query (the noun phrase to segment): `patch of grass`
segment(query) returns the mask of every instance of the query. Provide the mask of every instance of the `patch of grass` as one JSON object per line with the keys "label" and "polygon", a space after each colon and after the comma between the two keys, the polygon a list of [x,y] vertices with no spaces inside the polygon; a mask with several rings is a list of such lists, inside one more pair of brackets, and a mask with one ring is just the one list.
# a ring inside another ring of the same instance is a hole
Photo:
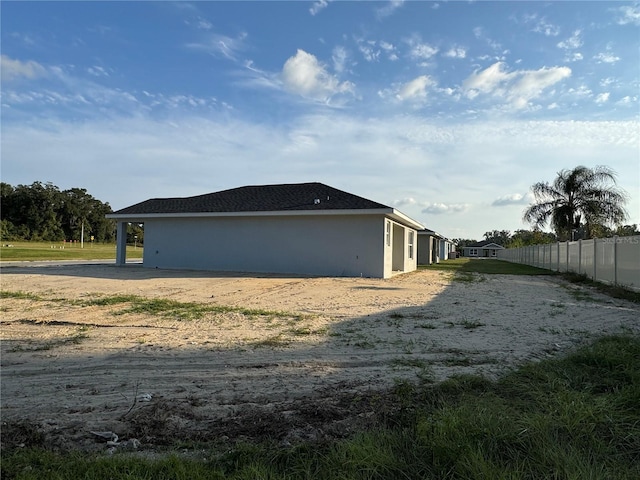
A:
{"label": "patch of grass", "polygon": [[124,303],[136,302],[140,297],[133,295],[115,295],[111,296],[107,296],[95,298],[87,300],[79,300],[75,303],[82,306],[109,306]]}
{"label": "patch of grass", "polygon": [[463,328],[468,329],[473,329],[481,327],[486,326],[486,324],[481,322],[475,321],[463,320],[460,324]]}
{"label": "patch of grass", "polygon": [[45,299],[37,295],[26,292],[20,291],[10,291],[2,290],[0,293],[0,299],[10,298],[17,299],[37,301],[41,301]]}
{"label": "patch of grass", "polygon": [[37,479],[44,478],[90,478],[94,480],[117,478],[171,478],[244,480],[257,478],[326,479],[383,479],[416,478],[477,479],[640,479],[640,338],[632,336],[614,336],[601,339],[566,356],[525,365],[495,382],[479,376],[462,375],[437,384],[400,382],[385,395],[393,402],[393,407],[368,420],[369,429],[352,434],[349,438],[284,447],[275,443],[253,444],[240,443],[219,449],[212,445],[206,453],[207,461],[174,455],[157,456],[60,453],[29,446],[29,438],[38,439],[26,427],[17,431],[10,425],[3,425],[3,444],[14,437],[27,446],[3,449],[1,478]]}
{"label": "patch of grass", "polygon": [[415,325],[415,328],[432,329],[436,329],[437,327],[437,326],[431,323],[422,323]]}
{"label": "patch of grass", "polygon": [[[115,263],[116,251],[116,244],[104,244],[85,242],[83,249],[79,243],[47,242],[38,242],[18,241],[16,242],[8,242],[13,246],[9,247],[3,246],[0,250],[0,261],[23,261],[70,260],[103,260],[113,259]],[[143,255],[143,247],[127,246],[127,250],[126,254],[128,259],[141,259]]]}
{"label": "patch of grass", "polygon": [[49,299],[24,292],[2,290],[0,294],[0,298],[12,298],[36,301],[43,301],[63,303],[82,307],[99,306],[110,306],[124,304],[130,304],[124,308],[115,312],[116,315],[131,314],[146,314],[156,316],[172,317],[186,320],[203,318],[207,313],[239,313],[250,317],[265,316],[269,317],[290,318],[294,320],[301,320],[309,317],[304,315],[295,313],[221,305],[215,305],[192,302],[181,302],[169,299],[157,298],[153,299],[132,295],[97,296],[96,298],[75,300],[62,298]]}
{"label": "patch of grass", "polygon": [[281,348],[290,345],[291,341],[285,338],[280,334],[266,338],[248,343],[249,345],[255,348]]}
{"label": "patch of grass", "polygon": [[37,342],[30,340],[25,341],[25,343],[12,346],[8,351],[11,352],[26,352],[47,351],[68,345],[78,345],[84,340],[88,338],[88,334],[86,332],[87,328],[82,327],[78,329],[76,333],[68,337],[58,338],[43,342]]}

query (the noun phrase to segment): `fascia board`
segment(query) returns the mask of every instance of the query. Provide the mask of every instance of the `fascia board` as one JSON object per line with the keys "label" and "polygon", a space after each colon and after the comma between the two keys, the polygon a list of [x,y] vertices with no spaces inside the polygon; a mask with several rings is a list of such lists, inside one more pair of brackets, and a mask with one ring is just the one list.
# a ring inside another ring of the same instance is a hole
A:
{"label": "fascia board", "polygon": [[393,209],[389,208],[387,209],[354,209],[332,210],[323,210],[313,211],[305,210],[283,211],[233,212],[196,212],[174,213],[123,214],[107,214],[106,218],[124,221],[141,221],[151,219],[174,218],[204,218],[227,217],[259,217],[282,216],[324,216],[347,215],[392,215]]}
{"label": "fascia board", "polygon": [[426,228],[424,225],[417,221],[412,219],[406,215],[399,211],[393,208],[393,212],[389,215],[391,218],[404,225],[412,228],[418,231],[423,230]]}
{"label": "fascia board", "polygon": [[134,222],[142,222],[145,220],[171,218],[218,218],[241,217],[261,217],[284,216],[325,216],[348,215],[385,215],[402,224],[418,230],[423,230],[425,227],[420,223],[414,220],[395,209],[391,208],[382,208],[378,209],[358,209],[328,210],[310,211],[306,210],[286,211],[246,212],[203,212],[169,213],[129,214],[107,214],[105,218],[123,221]]}

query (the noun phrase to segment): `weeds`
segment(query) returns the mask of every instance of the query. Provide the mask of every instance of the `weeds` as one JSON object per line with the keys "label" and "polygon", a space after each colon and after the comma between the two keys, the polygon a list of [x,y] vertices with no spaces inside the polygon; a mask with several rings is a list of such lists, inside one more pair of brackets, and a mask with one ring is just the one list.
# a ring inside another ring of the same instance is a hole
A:
{"label": "weeds", "polygon": [[[395,407],[372,419],[368,430],[358,432],[343,440],[283,447],[272,444],[239,444],[221,451],[211,450],[206,462],[172,455],[149,458],[126,455],[105,456],[58,453],[26,447],[3,451],[2,478],[51,478],[50,473],[55,471],[56,478],[177,478],[242,480],[252,478],[355,478],[359,479],[436,478],[460,479],[483,478],[549,478],[634,479],[640,476],[640,339],[629,336],[605,337],[565,357],[525,365],[495,383],[478,376],[461,375],[438,384],[400,382],[387,394]],[[8,433],[27,445],[38,432],[3,426],[3,441]],[[397,366],[422,367],[419,361],[396,359]]]}
{"label": "weeds", "polygon": [[[115,478],[172,478],[245,480],[252,478],[331,479],[335,478],[366,479],[431,478],[464,479],[504,478],[605,479],[640,479],[640,338],[631,336],[615,336],[601,339],[566,356],[525,365],[495,382],[482,377],[466,375],[457,376],[439,384],[399,382],[388,392],[379,394],[388,400],[380,414],[370,418],[368,429],[357,432],[345,439],[284,447],[271,443],[255,444],[239,443],[219,449],[206,450],[207,461],[200,461],[188,456],[81,455],[76,453],[60,453],[29,447],[31,440],[36,443],[38,432],[28,426],[3,425],[3,443],[9,435],[26,446],[4,449],[2,461],[2,478],[90,478],[95,480]],[[422,368],[420,361],[397,359],[398,366]]]}

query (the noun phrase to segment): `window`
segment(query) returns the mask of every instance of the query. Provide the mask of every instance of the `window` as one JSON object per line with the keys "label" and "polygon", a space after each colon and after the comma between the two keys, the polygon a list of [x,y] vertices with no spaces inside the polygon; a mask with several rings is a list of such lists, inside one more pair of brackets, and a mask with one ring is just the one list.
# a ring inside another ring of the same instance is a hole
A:
{"label": "window", "polygon": [[413,231],[409,231],[408,240],[408,257],[411,259],[415,258],[414,257],[414,233]]}
{"label": "window", "polygon": [[387,220],[386,223],[386,244],[387,246],[391,246],[391,225],[390,221]]}
{"label": "window", "polygon": [[469,255],[472,256],[476,256],[478,255],[478,251],[477,248],[471,248],[469,251]]}

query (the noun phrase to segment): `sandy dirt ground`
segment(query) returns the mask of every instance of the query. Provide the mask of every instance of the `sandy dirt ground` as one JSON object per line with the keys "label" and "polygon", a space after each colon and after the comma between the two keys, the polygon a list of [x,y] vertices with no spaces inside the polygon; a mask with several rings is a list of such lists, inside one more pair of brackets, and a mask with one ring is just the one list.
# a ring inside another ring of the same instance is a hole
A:
{"label": "sandy dirt ground", "polygon": [[[226,441],[270,438],[285,443],[341,437],[364,425],[375,412],[378,393],[402,381],[438,381],[463,372],[495,377],[526,361],[549,357],[603,334],[640,331],[639,307],[571,284],[553,276],[474,275],[456,278],[448,273],[424,270],[387,279],[294,277],[145,269],[139,265],[50,265],[1,268],[1,289],[6,292],[1,305],[1,408],[4,445],[41,444],[62,448],[122,450],[152,448],[179,440]],[[173,311],[132,308],[145,299],[168,299],[179,303]]]}

